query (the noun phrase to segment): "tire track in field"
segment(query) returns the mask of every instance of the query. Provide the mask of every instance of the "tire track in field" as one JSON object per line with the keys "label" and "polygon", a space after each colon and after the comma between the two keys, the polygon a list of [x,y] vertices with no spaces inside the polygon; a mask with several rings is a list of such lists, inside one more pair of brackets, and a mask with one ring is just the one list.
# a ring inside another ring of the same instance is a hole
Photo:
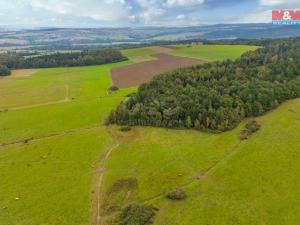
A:
{"label": "tire track in field", "polygon": [[[236,151],[240,145],[241,143],[241,141],[238,142],[238,143],[234,145],[224,157],[217,161],[211,166],[208,168],[202,173],[201,172],[201,177],[205,178],[206,177],[211,174],[211,173],[217,169],[232,156],[236,153]],[[146,204],[161,198],[165,196],[165,192],[158,194],[155,196],[145,199],[141,201],[142,203]],[[176,187],[177,188],[184,188],[192,184],[198,180],[200,179],[198,178],[191,178],[191,180],[181,185]]]}
{"label": "tire track in field", "polygon": [[0,144],[0,148],[2,147],[6,147],[11,145],[20,144],[26,144],[30,142],[37,141],[58,136],[70,134],[74,134],[81,131],[94,129],[103,126],[100,124],[96,124],[86,127],[78,128],[69,130],[59,131],[61,132],[52,133],[35,137],[22,139]]}
{"label": "tire track in field", "polygon": [[96,211],[94,221],[95,221],[94,224],[97,225],[101,225],[102,218],[101,213],[101,191],[103,186],[103,182],[105,174],[106,169],[105,164],[108,159],[114,150],[120,146],[120,143],[117,138],[110,129],[109,127],[106,127],[107,130],[110,135],[115,143],[114,145],[109,148],[105,155],[101,160],[99,164],[100,164],[98,170],[97,168],[98,173],[97,176],[99,176],[98,179],[96,187]]}
{"label": "tire track in field", "polygon": [[[65,99],[57,101],[49,102],[45,103],[35,104],[24,106],[15,107],[11,108],[0,109],[0,113],[3,113],[8,112],[21,110],[26,109],[36,108],[46,106],[56,105],[65,103],[76,102],[76,100],[72,99],[66,99],[65,97]],[[87,98],[83,99],[85,100],[89,100],[104,99],[124,99],[124,97],[120,96],[99,96],[101,97]]]}
{"label": "tire track in field", "polygon": [[26,109],[35,108],[45,106],[54,105],[64,103],[70,102],[70,100],[63,99],[63,100],[56,101],[44,103],[30,105],[17,107],[7,109],[7,111],[14,111]]}

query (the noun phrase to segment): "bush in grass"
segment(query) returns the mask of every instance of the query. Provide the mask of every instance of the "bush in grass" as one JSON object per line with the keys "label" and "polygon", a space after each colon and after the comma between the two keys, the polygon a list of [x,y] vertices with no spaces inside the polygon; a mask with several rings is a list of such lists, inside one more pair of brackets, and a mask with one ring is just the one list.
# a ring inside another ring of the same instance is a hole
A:
{"label": "bush in grass", "polygon": [[[103,203],[101,207],[103,211],[106,215],[109,215],[116,212],[121,210],[122,208],[120,207],[119,200],[126,195],[126,199],[128,200],[132,193],[137,189],[138,185],[138,180],[134,177],[129,177],[127,178],[122,178],[115,181],[107,190],[103,199]],[[118,224],[118,220],[114,223]],[[114,218],[115,221],[119,218]]]}
{"label": "bush in grass", "polygon": [[260,129],[261,125],[255,120],[253,120],[249,121],[246,125],[246,128],[249,132],[254,133],[258,131]]}
{"label": "bush in grass", "polygon": [[133,190],[137,188],[138,186],[138,181],[137,179],[132,177],[133,178],[125,178],[119,179],[113,183],[107,192],[107,196],[111,196],[112,194],[117,193],[120,191],[125,190]]}
{"label": "bush in grass", "polygon": [[0,76],[7,76],[11,74],[11,73],[10,69],[5,66],[1,65],[0,66]]}
{"label": "bush in grass", "polygon": [[119,217],[119,225],[147,225],[152,223],[158,209],[152,206],[137,204],[131,204],[124,208]]}
{"label": "bush in grass", "polygon": [[246,124],[245,128],[241,133],[240,138],[241,140],[245,140],[249,138],[251,135],[259,130],[261,126],[256,120],[252,120],[250,121]]}
{"label": "bush in grass", "polygon": [[249,138],[249,134],[248,134],[247,130],[243,130],[240,135],[240,139],[243,140],[247,140]]}
{"label": "bush in grass", "polygon": [[173,189],[175,190],[171,190],[167,192],[166,197],[171,200],[182,200],[186,198],[187,196],[185,192],[181,189]]}
{"label": "bush in grass", "polygon": [[111,86],[109,89],[109,91],[114,92],[119,90],[119,88],[115,86]]}
{"label": "bush in grass", "polygon": [[132,128],[129,126],[124,126],[119,129],[119,130],[123,132],[127,132],[131,130]]}

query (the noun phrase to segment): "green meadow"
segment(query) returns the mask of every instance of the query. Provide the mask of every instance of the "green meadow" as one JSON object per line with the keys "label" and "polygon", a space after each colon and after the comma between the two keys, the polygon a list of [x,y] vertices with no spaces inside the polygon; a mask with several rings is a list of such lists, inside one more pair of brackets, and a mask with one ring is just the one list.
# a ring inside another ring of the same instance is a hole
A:
{"label": "green meadow", "polygon": [[[92,220],[92,203],[93,182],[97,161],[103,157],[106,151],[114,142],[106,130],[102,123],[108,114],[131,90],[123,90],[115,94],[108,94],[107,89],[112,85],[109,72],[112,67],[129,64],[125,62],[111,65],[75,68],[44,69],[29,77],[18,78],[8,77],[0,80],[1,99],[0,104],[0,109],[5,109],[9,111],[0,113],[0,141],[1,145],[0,150],[0,224],[84,224],[89,224]],[[68,102],[57,102],[66,98],[65,86],[68,86]],[[19,143],[13,144],[16,140]]]}
{"label": "green meadow", "polygon": [[[112,84],[110,76],[110,68],[131,64],[132,61],[99,66],[86,67],[43,69],[28,77],[8,77],[0,79],[0,112],[0,142],[0,225],[81,225],[96,224],[108,225],[123,207],[133,202],[152,204],[159,209],[154,221],[154,225],[197,225],[201,224],[234,225],[256,224],[275,225],[298,225],[300,220],[300,99],[296,99],[283,104],[273,111],[257,119],[263,127],[247,140],[241,141],[239,137],[246,121],[234,130],[218,134],[213,134],[189,130],[175,130],[145,127],[134,127],[131,131],[121,132],[117,126],[106,127],[103,123],[109,112],[137,88],[123,89],[111,94],[107,90]],[[255,47],[194,46],[175,50],[171,54],[187,54],[191,57],[212,60],[237,57],[237,54]],[[187,199],[180,201],[170,201],[165,196],[166,191],[181,187],[187,194]],[[127,56],[136,54],[139,58],[152,54],[148,50],[143,53],[136,49],[132,53],[127,49]],[[200,48],[211,48],[201,53]],[[128,185],[133,179],[137,185]],[[99,182],[100,173],[104,181]],[[196,49],[194,53],[190,52],[192,48]],[[99,214],[100,220],[94,219]]]}
{"label": "green meadow", "polygon": [[129,58],[131,60],[135,62],[141,62],[146,61],[155,60],[155,57],[154,57],[150,55],[157,54],[157,52],[153,50],[146,48],[133,48],[135,49],[131,49],[121,50],[122,54]]}
{"label": "green meadow", "polygon": [[[300,100],[297,99],[284,104],[277,109],[257,119],[262,125],[261,130],[246,141],[240,141],[239,135],[244,123],[234,130],[220,134],[209,134],[193,131],[172,130],[148,128],[135,128],[123,138],[121,133],[119,137],[123,141],[121,146],[114,151],[107,163],[108,170],[106,177],[105,194],[107,195],[119,180],[126,178],[136,178],[138,182],[137,188],[129,189],[125,186],[115,190],[106,203],[117,208],[133,202],[142,202],[156,206],[160,210],[153,224],[186,224],[190,225],[207,224],[218,224],[222,225],[235,224],[294,224],[299,224],[300,218],[300,183],[299,179],[300,173],[300,111]],[[175,202],[166,198],[165,194],[169,189],[182,188],[187,194],[187,199]],[[107,221],[114,215],[115,211],[109,211]]]}
{"label": "green meadow", "polygon": [[235,45],[184,45],[179,48],[171,52],[170,54],[177,56],[189,57],[193,58],[200,59],[207,61],[215,61],[229,59],[234,60],[238,58],[239,56],[245,52],[254,50],[258,48],[257,46]]}

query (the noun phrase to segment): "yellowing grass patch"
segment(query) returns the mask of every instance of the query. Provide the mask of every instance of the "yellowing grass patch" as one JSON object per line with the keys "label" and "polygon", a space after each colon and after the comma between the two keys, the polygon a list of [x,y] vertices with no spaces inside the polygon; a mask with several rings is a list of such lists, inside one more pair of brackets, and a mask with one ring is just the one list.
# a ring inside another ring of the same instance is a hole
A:
{"label": "yellowing grass patch", "polygon": [[13,78],[17,78],[28,77],[38,72],[39,71],[41,70],[39,69],[19,69],[17,70],[12,70],[12,72],[11,77]]}

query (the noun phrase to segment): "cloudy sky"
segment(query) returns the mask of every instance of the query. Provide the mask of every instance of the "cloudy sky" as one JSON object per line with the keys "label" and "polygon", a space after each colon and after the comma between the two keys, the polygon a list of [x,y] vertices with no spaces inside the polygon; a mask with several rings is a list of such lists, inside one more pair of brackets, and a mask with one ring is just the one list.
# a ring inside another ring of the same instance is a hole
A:
{"label": "cloudy sky", "polygon": [[63,27],[111,27],[134,26],[183,26],[207,24],[228,23],[267,22],[271,22],[271,9],[300,9],[300,0],[0,0],[0,26],[33,27],[44,27],[48,26]]}

